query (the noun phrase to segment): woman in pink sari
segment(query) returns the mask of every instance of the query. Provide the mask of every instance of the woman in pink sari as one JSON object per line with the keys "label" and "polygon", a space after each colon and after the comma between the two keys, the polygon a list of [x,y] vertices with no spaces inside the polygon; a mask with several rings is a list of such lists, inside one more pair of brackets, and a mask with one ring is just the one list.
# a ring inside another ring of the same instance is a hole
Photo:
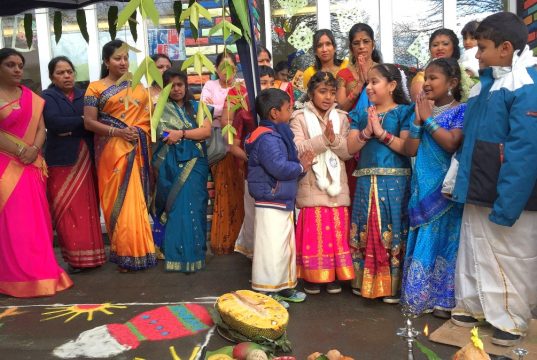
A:
{"label": "woman in pink sari", "polygon": [[23,75],[24,57],[19,53],[11,48],[0,49],[0,234],[0,293],[18,297],[50,296],[73,285],[72,281],[56,261],[52,245],[53,237],[49,207],[46,195],[46,165],[39,152],[45,140],[45,128],[42,114],[44,102],[41,98],[19,83]]}

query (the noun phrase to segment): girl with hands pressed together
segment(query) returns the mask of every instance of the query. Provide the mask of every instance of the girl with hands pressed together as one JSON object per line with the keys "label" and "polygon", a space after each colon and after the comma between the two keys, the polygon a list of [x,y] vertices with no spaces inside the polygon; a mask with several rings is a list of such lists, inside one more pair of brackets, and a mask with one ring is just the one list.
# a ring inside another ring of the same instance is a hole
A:
{"label": "girl with hands pressed together", "polygon": [[300,209],[296,231],[297,263],[298,277],[305,279],[304,290],[310,294],[318,294],[321,290],[321,284],[326,284],[326,291],[331,294],[342,292],[340,282],[355,278],[349,246],[349,212],[350,200],[344,161],[352,157],[347,150],[346,138],[349,130],[349,122],[345,112],[335,108],[337,82],[331,73],[319,71],[311,79],[308,86],[308,95],[312,100],[306,103],[304,109],[295,112],[290,124],[299,153],[308,156],[315,156],[311,170],[300,180],[296,202],[296,206]]}
{"label": "girl with hands pressed together", "polygon": [[409,97],[400,70],[393,64],[380,64],[373,67],[368,74],[367,96],[373,105],[352,121],[351,130],[347,139],[348,149],[351,154],[360,151],[358,165],[353,174],[357,179],[351,219],[351,247],[356,278],[352,283],[353,293],[368,298],[383,298],[384,302],[396,304],[399,300],[401,271],[405,245],[408,232],[408,219],[407,210],[411,169],[404,145],[408,135],[409,123],[414,118],[414,107],[409,104]]}
{"label": "girl with hands pressed together", "polygon": [[457,150],[462,141],[462,129],[466,104],[459,103],[461,96],[461,72],[457,60],[450,58],[436,59],[426,68],[423,91],[417,98],[414,121],[410,125],[410,134],[405,143],[405,148],[409,156],[416,156],[411,183],[411,197],[409,203],[410,230],[407,244],[401,302],[416,316],[432,311],[436,317],[449,318],[451,309],[455,306],[454,275],[458,248],[463,206],[444,197],[441,192],[443,181],[450,166],[452,154]]}

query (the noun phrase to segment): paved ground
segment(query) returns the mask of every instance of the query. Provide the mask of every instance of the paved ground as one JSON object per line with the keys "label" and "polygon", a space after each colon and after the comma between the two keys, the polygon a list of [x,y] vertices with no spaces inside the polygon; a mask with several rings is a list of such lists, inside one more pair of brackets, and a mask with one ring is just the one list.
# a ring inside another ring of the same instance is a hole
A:
{"label": "paved ground", "polygon": [[[117,272],[115,266],[109,263],[101,268],[72,276],[76,286],[51,298],[29,299],[17,299],[0,296],[0,315],[6,306],[19,306],[20,315],[0,318],[0,359],[55,359],[51,352],[55,347],[75,338],[83,331],[108,323],[124,323],[137,314],[158,307],[161,303],[193,302],[206,302],[205,306],[213,306],[203,297],[214,297],[229,291],[249,288],[250,262],[243,256],[235,254],[221,257],[209,257],[206,270],[190,275],[164,272],[162,262],[157,268],[135,273],[122,274]],[[305,303],[291,305],[288,336],[293,346],[293,355],[302,360],[310,353],[317,351],[325,352],[334,347],[357,360],[366,359],[406,359],[406,350],[404,342],[394,334],[403,323],[399,307],[356,297],[347,287],[343,293],[336,295],[323,294],[308,297]],[[172,359],[168,348],[173,345],[181,359],[189,359],[195,345],[208,340],[208,349],[213,350],[229,344],[218,335],[205,332],[195,336],[167,341],[144,342],[137,348],[118,355],[114,359]],[[87,321],[83,314],[65,323],[65,317],[43,321],[45,309],[53,304],[85,304],[90,303],[129,303],[126,309],[110,309],[113,315],[96,312],[92,321]],[[440,355],[442,359],[450,359],[457,349],[429,342],[421,336],[420,340]],[[417,328],[422,330],[426,322],[433,331],[443,322],[428,315],[415,322]],[[420,352],[415,359],[426,359]]]}

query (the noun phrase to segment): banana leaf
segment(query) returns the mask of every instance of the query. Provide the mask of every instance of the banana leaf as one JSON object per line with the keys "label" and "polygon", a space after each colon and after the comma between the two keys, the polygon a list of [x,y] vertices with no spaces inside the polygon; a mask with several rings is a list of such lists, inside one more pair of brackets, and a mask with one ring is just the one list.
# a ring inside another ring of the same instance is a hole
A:
{"label": "banana leaf", "polygon": [[62,33],[62,13],[59,11],[55,11],[54,14],[53,26],[54,30],[55,40],[56,44],[58,43],[61,37]]}
{"label": "banana leaf", "polygon": [[84,10],[79,8],[76,12],[77,23],[78,23],[81,34],[87,43],[89,43],[89,34],[87,28],[86,15]]}
{"label": "banana leaf", "polygon": [[109,7],[108,16],[108,20],[109,32],[111,39],[111,40],[115,40],[117,33],[118,12],[119,11],[117,6],[111,6]]}
{"label": "banana leaf", "polygon": [[33,15],[30,13],[26,13],[24,17],[24,26],[26,41],[29,50],[32,46],[33,42]]}

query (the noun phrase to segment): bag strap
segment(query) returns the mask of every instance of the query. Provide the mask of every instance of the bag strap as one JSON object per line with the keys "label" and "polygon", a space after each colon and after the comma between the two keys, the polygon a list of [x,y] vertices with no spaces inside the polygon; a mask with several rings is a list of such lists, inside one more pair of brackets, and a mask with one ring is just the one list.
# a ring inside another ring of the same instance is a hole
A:
{"label": "bag strap", "polygon": [[259,126],[252,132],[246,141],[246,143],[250,144],[256,141],[258,138],[267,133],[271,133],[274,131],[273,130],[267,127],[261,126]]}

